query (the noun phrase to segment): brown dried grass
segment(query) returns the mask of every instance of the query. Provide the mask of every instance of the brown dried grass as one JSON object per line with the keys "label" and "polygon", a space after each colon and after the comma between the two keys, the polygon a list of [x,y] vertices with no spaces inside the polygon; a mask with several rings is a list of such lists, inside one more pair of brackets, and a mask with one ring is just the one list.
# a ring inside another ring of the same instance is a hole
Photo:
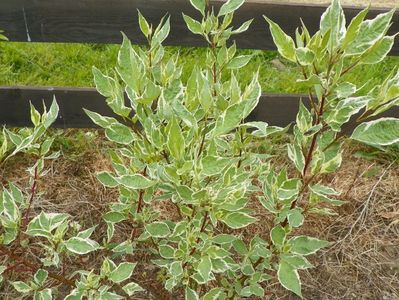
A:
{"label": "brown dried grass", "polygon": [[[339,217],[309,217],[300,232],[334,242],[333,246],[309,258],[316,268],[300,272],[303,283],[304,299],[379,299],[390,300],[399,299],[399,171],[398,164],[357,159],[349,153],[345,158],[340,171],[332,176],[326,176],[323,181],[340,190],[347,203],[339,209]],[[67,212],[86,227],[99,223],[102,215],[110,203],[117,199],[116,190],[104,189],[97,181],[94,173],[111,167],[101,140],[81,150],[78,155],[65,155],[51,164],[50,172],[39,184],[40,193],[34,203],[34,210],[37,214],[42,210],[56,212]],[[136,276],[141,284],[151,290],[151,294],[143,294],[140,299],[181,299],[178,294],[168,298],[157,281],[157,269],[150,267],[148,255],[136,254],[136,259],[140,261]],[[28,176],[26,169],[34,162],[24,156],[18,156],[8,162],[1,171],[0,175],[3,185],[7,179],[28,190]],[[272,219],[260,205],[251,200],[252,206],[261,223],[250,227],[243,233],[248,236],[255,234],[267,235],[272,225]],[[265,299],[298,299],[274,282],[267,286]],[[159,206],[160,212],[176,217],[176,209],[172,206]],[[133,228],[128,224],[122,224],[119,228],[123,236],[128,236]],[[10,290],[2,290],[0,295],[1,299],[16,299]],[[88,266],[98,264],[99,258],[91,257],[91,260],[82,262]],[[376,176],[366,176],[370,168],[378,168],[379,172]],[[101,240],[100,232],[106,227],[100,227],[95,238]],[[279,165],[287,164],[286,160],[274,161]],[[348,147],[349,152],[355,150]]]}

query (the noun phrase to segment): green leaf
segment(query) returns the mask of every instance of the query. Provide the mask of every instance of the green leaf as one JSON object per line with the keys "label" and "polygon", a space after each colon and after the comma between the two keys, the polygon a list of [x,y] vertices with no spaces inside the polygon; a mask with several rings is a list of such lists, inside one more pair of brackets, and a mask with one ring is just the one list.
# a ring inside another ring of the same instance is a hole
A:
{"label": "green leaf", "polygon": [[245,1],[246,0],[229,0],[225,3],[224,3],[220,9],[218,16],[223,16],[229,13],[233,12],[239,8]]}
{"label": "green leaf", "polygon": [[85,239],[89,238],[93,233],[98,225],[96,225],[94,226],[89,228],[85,230],[81,231],[77,234],[77,238],[78,237]]}
{"label": "green leaf", "polygon": [[301,47],[300,47],[296,49],[296,57],[299,63],[304,66],[308,66],[312,64],[315,58],[315,53],[307,48]]}
{"label": "green leaf", "polygon": [[106,136],[109,140],[120,144],[127,145],[131,144],[135,139],[135,135],[134,134],[130,128],[118,122],[115,122],[106,128],[105,133]]}
{"label": "green leaf", "polygon": [[133,175],[125,175],[115,179],[121,184],[127,188],[132,189],[145,189],[151,187],[156,184],[156,182],[149,179],[140,174],[137,174]]}
{"label": "green leaf", "polygon": [[234,58],[227,64],[227,68],[230,69],[238,69],[243,67],[247,65],[251,59],[252,57],[252,55],[241,55]]}
{"label": "green leaf", "polygon": [[296,62],[296,54],[295,45],[293,40],[291,37],[284,33],[280,26],[268,18],[264,16],[265,19],[269,24],[270,29],[273,39],[274,42],[277,47],[279,53],[285,58],[293,62]]}
{"label": "green leaf", "polygon": [[114,79],[110,77],[105,75],[99,70],[95,67],[93,67],[92,70],[94,78],[94,82],[96,86],[97,91],[102,95],[107,98],[112,96],[113,94],[113,85]]}
{"label": "green leaf", "polygon": [[288,151],[288,155],[291,161],[293,161],[298,171],[302,173],[304,169],[305,163],[305,158],[301,150],[297,144],[287,144]]}
{"label": "green leaf", "polygon": [[249,20],[245,22],[238,28],[231,33],[235,34],[238,34],[244,32],[248,29],[251,24],[253,20],[252,18],[251,20]]}
{"label": "green leaf", "polygon": [[59,107],[57,101],[56,103],[55,95],[49,110],[44,117],[44,118],[42,117],[43,124],[46,129],[48,128],[54,123],[58,116],[59,111]]}
{"label": "green leaf", "polygon": [[147,38],[149,37],[151,33],[151,29],[150,26],[139,10],[138,9],[139,22],[139,26],[142,32]]}
{"label": "green leaf", "polygon": [[159,45],[166,39],[169,34],[170,30],[170,17],[168,17],[165,22],[160,29],[160,30],[155,33],[153,38],[152,41],[154,45]]}
{"label": "green leaf", "polygon": [[233,229],[236,229],[243,228],[257,221],[257,219],[245,213],[241,212],[233,212],[226,215],[222,218],[222,221],[228,226]]}
{"label": "green leaf", "polygon": [[202,87],[200,94],[200,98],[199,100],[205,112],[208,112],[211,107],[212,107],[213,103],[213,97],[211,93],[211,89],[208,82],[205,81],[205,82]]}
{"label": "green leaf", "polygon": [[237,127],[240,123],[243,118],[243,111],[245,107],[245,102],[241,102],[232,105],[227,108],[216,120],[215,127],[213,130],[213,136],[216,137],[220,135],[225,134]]}
{"label": "green leaf", "polygon": [[297,271],[294,267],[287,263],[288,262],[281,261],[279,265],[278,272],[277,271],[278,279],[279,281],[282,286],[302,298],[301,289],[301,284],[298,272]]}
{"label": "green leaf", "polygon": [[342,43],[342,49],[344,49],[348,46],[353,42],[354,42],[359,33],[361,25],[368,12],[369,8],[370,7],[367,7],[359,13],[356,17],[352,19],[350,24],[347,29],[345,36]]}
{"label": "green leaf", "polygon": [[192,18],[188,16],[183,13],[183,18],[186,23],[187,27],[192,33],[197,34],[202,34],[202,32],[203,32],[201,23],[200,23]]}
{"label": "green leaf", "polygon": [[185,142],[184,137],[182,133],[182,131],[176,119],[176,118],[173,117],[171,121],[168,125],[168,134],[167,145],[171,155],[177,160],[181,160],[183,158],[185,149]]}
{"label": "green leaf", "polygon": [[126,217],[123,213],[114,211],[110,211],[103,215],[103,219],[108,223],[118,223],[125,220],[126,218]]}
{"label": "green leaf", "polygon": [[234,242],[237,238],[237,237],[233,235],[223,234],[219,234],[212,238],[213,243],[222,245],[225,244],[230,244]]}
{"label": "green leaf", "polygon": [[242,96],[243,102],[245,103],[245,107],[244,109],[242,118],[246,119],[249,115],[255,108],[258,105],[261,94],[261,87],[258,78],[259,74],[257,73],[256,73],[253,78],[251,82],[246,88]]}
{"label": "green leaf", "polygon": [[264,290],[259,284],[255,283],[245,287],[240,291],[240,295],[244,297],[249,297],[253,295],[259,297],[264,297]]}
{"label": "green leaf", "polygon": [[120,283],[130,278],[136,266],[136,263],[122,262],[124,263],[119,264],[110,274],[109,276],[108,276],[111,281],[115,283]]}
{"label": "green leaf", "polygon": [[317,185],[310,186],[311,191],[319,195],[323,195],[336,196],[340,195],[340,192],[337,191],[332,188],[319,184],[315,184]]}
{"label": "green leaf", "polygon": [[279,247],[283,246],[284,242],[286,238],[286,233],[284,229],[281,225],[278,225],[272,229],[270,233],[271,240],[273,243],[275,245]]}
{"label": "green leaf", "polygon": [[30,101],[30,112],[31,120],[33,124],[35,127],[39,125],[40,124],[41,116],[40,114],[35,108]]}
{"label": "green leaf", "polygon": [[394,43],[395,36],[386,36],[377,42],[364,53],[362,55],[360,59],[360,64],[375,64],[381,62],[388,54],[392,48],[392,47]]}
{"label": "green leaf", "polygon": [[297,236],[295,237],[294,237],[289,240],[289,244],[291,245],[291,252],[294,253],[302,255],[308,255],[312,254],[316,252],[320,249],[328,246],[332,244],[330,242],[311,237],[305,236]]}
{"label": "green leaf", "polygon": [[384,36],[388,30],[390,26],[392,17],[396,9],[392,9],[392,10],[386,13],[380,14],[375,18],[371,20],[367,20],[362,23],[358,34],[354,42],[350,44],[345,52],[346,55],[357,55],[362,53],[372,46],[376,42]]}
{"label": "green leaf", "polygon": [[139,98],[137,98],[137,102],[148,106],[148,105],[152,105],[153,101],[157,99],[160,96],[161,92],[161,88],[151,80],[147,79],[145,83],[145,90],[141,97]]}
{"label": "green leaf", "polygon": [[67,221],[70,216],[66,214],[50,213],[46,213],[42,211],[41,213],[29,222],[26,233],[29,235],[36,237],[39,236],[50,238],[53,230],[54,230],[62,224]]}
{"label": "green leaf", "polygon": [[100,172],[96,174],[96,178],[101,182],[101,184],[107,187],[113,188],[118,186],[118,182],[110,172],[107,172],[103,171],[105,172]]}
{"label": "green leaf", "polygon": [[335,88],[335,92],[338,98],[346,98],[353,95],[357,90],[356,84],[355,86],[354,84],[347,82],[343,82]]}
{"label": "green leaf", "polygon": [[224,299],[225,294],[223,293],[221,288],[213,288],[203,296],[202,300],[213,300]]}
{"label": "green leaf", "polygon": [[298,227],[302,225],[304,221],[304,217],[302,213],[301,209],[297,208],[294,209],[289,211],[287,215],[287,218],[289,223],[291,227]]}
{"label": "green leaf", "polygon": [[185,292],[185,300],[199,300],[199,296],[198,295],[195,291],[188,287],[186,287]]}
{"label": "green leaf", "polygon": [[284,181],[277,191],[277,196],[279,200],[282,200],[293,201],[297,196],[298,195],[301,183],[298,179],[290,179],[285,181]]}
{"label": "green leaf", "polygon": [[345,123],[349,121],[352,116],[359,112],[362,108],[366,107],[368,103],[372,98],[371,96],[361,96],[357,97],[350,97],[340,101],[338,103],[334,110],[330,111],[325,117],[326,121],[331,127],[335,131],[339,132],[341,130],[341,126]]}
{"label": "green leaf", "polygon": [[399,119],[393,118],[379,118],[381,119],[360,124],[353,132],[351,138],[358,141],[371,145],[385,146],[394,144],[399,142]]}
{"label": "green leaf", "polygon": [[191,5],[200,12],[203,16],[205,15],[205,11],[206,1],[204,0],[190,0]]}
{"label": "green leaf", "polygon": [[206,156],[201,160],[202,168],[203,166],[202,173],[203,174],[207,176],[211,176],[219,174],[221,174],[222,170],[229,165],[231,165],[231,160],[232,159],[213,156]]}
{"label": "green leaf", "polygon": [[40,291],[36,294],[34,299],[37,300],[51,300],[53,299],[52,294],[52,290],[49,288],[47,288]]}
{"label": "green leaf", "polygon": [[212,268],[212,264],[210,259],[209,256],[203,256],[200,261],[197,267],[197,271],[202,278],[203,278],[205,282],[208,282],[210,279],[211,272]]}
{"label": "green leaf", "polygon": [[99,299],[104,300],[122,300],[125,298],[117,294],[110,292],[102,292],[101,294],[101,298]]}
{"label": "green leaf", "polygon": [[296,118],[296,125],[302,134],[308,131],[312,126],[312,122],[313,120],[312,115],[309,111],[305,106],[301,100],[299,106],[299,111]]}
{"label": "green leaf", "polygon": [[80,291],[76,289],[72,290],[70,294],[65,297],[65,300],[82,300],[83,298],[84,291]]}
{"label": "green leaf", "polygon": [[168,245],[160,245],[159,248],[159,254],[164,258],[168,259],[172,259],[174,258],[175,250],[174,248]]}
{"label": "green leaf", "polygon": [[309,78],[305,79],[297,79],[296,83],[297,82],[301,84],[301,86],[305,87],[312,88],[316,85],[321,85],[322,83],[320,77],[314,74],[312,74]]}
{"label": "green leaf", "polygon": [[192,127],[195,129],[198,127],[197,121],[193,114],[179,101],[175,101],[172,103],[172,107],[177,116],[184,122],[187,126]]}
{"label": "green leaf", "polygon": [[48,276],[48,272],[46,270],[40,269],[34,274],[34,281],[40,286],[42,286],[46,280]]}
{"label": "green leaf", "polygon": [[153,223],[145,225],[145,228],[146,230],[152,237],[161,238],[165,237],[171,234],[171,232],[167,224],[163,222],[153,222]]}
{"label": "green leaf", "polygon": [[135,103],[136,97],[132,98],[130,95],[132,90],[136,93],[140,93],[142,86],[142,75],[144,67],[144,64],[141,58],[137,55],[132,46],[130,41],[126,35],[122,33],[123,41],[118,54],[117,61],[118,59],[118,64],[116,69],[123,82],[127,85],[126,90],[130,100],[134,105]]}
{"label": "green leaf", "polygon": [[313,266],[306,258],[300,255],[290,254],[281,254],[280,257],[281,261],[283,261],[289,264],[295,269],[305,269],[312,268]]}
{"label": "green leaf", "polygon": [[103,128],[107,128],[111,126],[113,123],[117,123],[118,121],[114,118],[106,117],[99,114],[95,112],[93,112],[89,110],[83,109],[84,111],[90,118],[95,124]]}
{"label": "green leaf", "polygon": [[33,290],[32,289],[29,285],[24,282],[20,281],[15,281],[17,282],[11,282],[12,286],[14,287],[17,292],[22,293],[28,293]]}
{"label": "green leaf", "polygon": [[342,39],[346,32],[345,21],[345,16],[339,0],[333,0],[331,4],[327,9],[321,16],[320,29],[322,36],[324,36],[329,32],[329,47],[331,50],[335,49],[338,45],[339,41]]}
{"label": "green leaf", "polygon": [[137,292],[141,292],[145,290],[135,282],[131,282],[127,284],[121,288],[130,296]]}
{"label": "green leaf", "polygon": [[73,237],[68,240],[65,243],[66,248],[70,251],[76,254],[82,255],[87,254],[96,250],[100,247],[98,243],[94,241],[89,239],[85,239],[78,237]]}
{"label": "green leaf", "polygon": [[286,128],[284,128],[273,126],[269,126],[267,123],[259,121],[255,121],[253,122],[249,122],[242,125],[242,126],[247,127],[251,127],[256,128],[256,130],[252,131],[251,134],[257,137],[262,138],[266,137],[270,135],[282,133],[286,131]]}

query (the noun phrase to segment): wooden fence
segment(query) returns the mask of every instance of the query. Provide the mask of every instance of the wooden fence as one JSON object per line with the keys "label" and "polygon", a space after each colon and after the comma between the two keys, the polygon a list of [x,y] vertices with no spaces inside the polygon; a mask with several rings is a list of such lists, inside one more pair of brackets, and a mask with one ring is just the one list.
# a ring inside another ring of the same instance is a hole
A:
{"label": "wooden fence", "polygon": [[[134,43],[140,44],[144,42],[139,31],[137,16],[137,8],[153,23],[157,24],[162,16],[169,12],[171,19],[171,33],[165,43],[167,45],[204,46],[202,40],[187,30],[181,14],[183,12],[192,16],[198,16],[187,0],[2,0],[0,4],[0,29],[4,29],[11,42],[56,42],[79,43],[121,43],[120,31],[125,32]],[[64,128],[94,127],[93,123],[85,115],[82,110],[83,107],[109,115],[113,115],[105,103],[105,99],[92,88],[42,87],[12,87],[2,86],[0,90],[0,124],[22,127],[30,125],[29,110],[29,100],[36,104],[44,100],[50,102],[54,94],[60,106],[60,115],[55,125]],[[293,35],[296,27],[300,25],[301,18],[308,27],[309,31],[314,32],[318,29],[320,17],[326,7],[318,5],[281,4],[269,3],[259,0],[248,0],[237,12],[235,18],[237,24],[253,18],[253,23],[248,31],[236,37],[237,46],[241,48],[260,49],[275,49],[272,38],[262,15],[266,15],[278,23],[288,33]],[[293,121],[297,112],[298,102],[302,95],[286,94],[263,94],[258,106],[250,117],[254,120],[263,120],[272,125],[284,126]],[[345,11],[348,22],[359,12],[360,8],[346,6]],[[390,30],[391,34],[399,31],[399,11],[393,16],[393,24]],[[367,18],[389,10],[382,8],[372,8]],[[399,56],[399,43],[396,42],[390,54]],[[385,114],[388,116],[399,116],[399,109],[395,108]],[[210,1],[214,5],[219,7],[222,1]]]}

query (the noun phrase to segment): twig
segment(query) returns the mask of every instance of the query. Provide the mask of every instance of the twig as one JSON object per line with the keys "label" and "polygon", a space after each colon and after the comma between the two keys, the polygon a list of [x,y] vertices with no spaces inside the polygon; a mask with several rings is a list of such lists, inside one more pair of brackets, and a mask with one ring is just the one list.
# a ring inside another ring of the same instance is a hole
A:
{"label": "twig", "polygon": [[31,189],[30,196],[28,204],[28,207],[23,218],[22,230],[24,230],[28,224],[30,211],[31,209],[35,194],[36,194],[38,177],[38,162],[35,167],[34,172],[33,183]]}
{"label": "twig", "polygon": [[[40,269],[41,269],[41,266],[38,266],[32,263],[24,258],[20,255],[17,255],[13,253],[9,250],[4,248],[5,247],[0,247],[0,253],[7,256],[11,258],[20,264],[22,264],[28,268],[32,271],[35,272]],[[73,281],[65,277],[52,272],[47,270],[48,272],[48,276],[70,287],[75,287],[75,285]]]}
{"label": "twig", "polygon": [[[205,229],[207,224],[208,216],[209,212],[207,211],[206,211],[203,219],[200,231],[200,233],[204,232]],[[196,252],[196,248],[194,246],[190,252],[189,256],[191,256]],[[188,261],[187,261],[182,265],[183,269],[185,269],[187,267]],[[198,244],[200,240],[200,235],[198,238],[197,236],[196,244]]]}

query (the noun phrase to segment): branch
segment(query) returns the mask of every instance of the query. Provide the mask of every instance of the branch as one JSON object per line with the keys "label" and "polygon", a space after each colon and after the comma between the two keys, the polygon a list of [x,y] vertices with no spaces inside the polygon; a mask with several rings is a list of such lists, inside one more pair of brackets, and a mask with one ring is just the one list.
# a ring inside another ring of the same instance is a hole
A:
{"label": "branch", "polygon": [[22,229],[23,230],[26,228],[29,220],[29,216],[30,212],[33,202],[35,194],[36,194],[38,177],[38,167],[37,162],[34,171],[33,183],[31,188],[30,197],[28,203],[28,207],[25,213],[23,218]]}

